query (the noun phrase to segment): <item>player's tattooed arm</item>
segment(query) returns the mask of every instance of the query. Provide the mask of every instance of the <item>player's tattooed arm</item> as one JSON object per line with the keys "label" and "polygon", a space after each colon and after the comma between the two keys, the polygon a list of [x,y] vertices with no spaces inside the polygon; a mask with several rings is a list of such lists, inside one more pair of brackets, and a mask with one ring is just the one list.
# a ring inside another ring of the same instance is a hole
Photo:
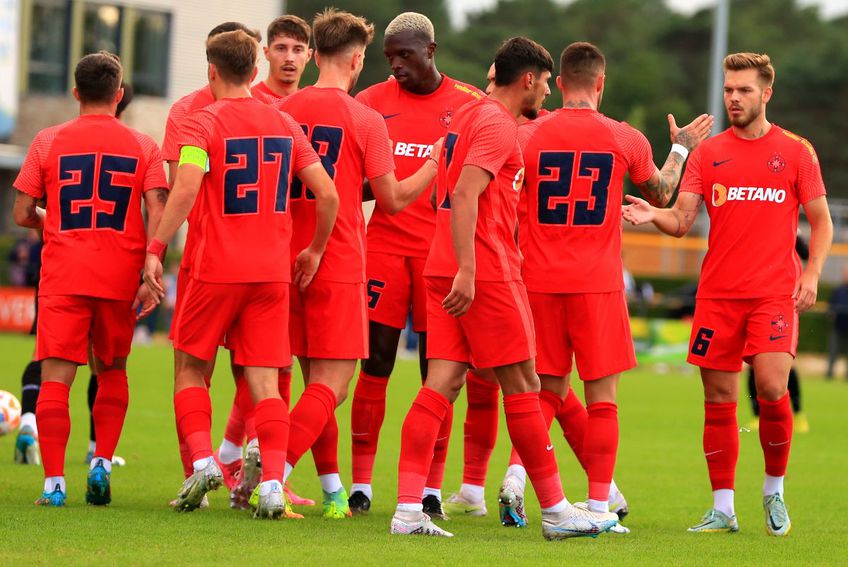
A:
{"label": "player's tattooed arm", "polygon": [[[652,205],[660,207],[666,206],[671,199],[680,181],[686,157],[673,148],[661,170],[657,169],[651,177],[643,183],[637,185],[641,193]],[[683,127],[678,127],[673,115],[669,114],[667,117],[669,124],[671,142],[684,148],[687,153],[697,147],[710,133],[715,119],[709,114],[702,114]]]}
{"label": "player's tattooed arm", "polygon": [[33,197],[20,191],[17,191],[16,199],[14,204],[13,213],[13,217],[16,224],[23,227],[38,229],[42,229],[44,224],[45,210],[37,206],[37,200]]}
{"label": "player's tattooed arm", "polygon": [[681,237],[688,233],[694,223],[703,200],[703,196],[695,193],[683,192],[678,195],[677,200],[672,208],[660,208],[650,205],[647,201],[631,195],[626,195],[625,198],[630,204],[622,208],[622,215],[623,219],[635,226],[649,223],[653,223],[662,233],[677,237]]}
{"label": "player's tattooed arm", "polygon": [[144,192],[144,199],[147,218],[147,228],[149,236],[155,234],[161,220],[168,198],[168,190],[165,188],[156,188]]}

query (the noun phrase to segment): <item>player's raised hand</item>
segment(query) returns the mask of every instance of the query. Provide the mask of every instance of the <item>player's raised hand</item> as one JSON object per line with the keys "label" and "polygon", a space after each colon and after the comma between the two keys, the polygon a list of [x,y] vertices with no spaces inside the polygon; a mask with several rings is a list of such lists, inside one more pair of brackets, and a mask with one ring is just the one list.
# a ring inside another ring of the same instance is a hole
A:
{"label": "player's raised hand", "polygon": [[801,276],[796,283],[792,297],[795,301],[795,308],[798,313],[802,313],[810,309],[816,302],[817,295],[818,277],[816,274],[805,269]]}
{"label": "player's raised hand", "polygon": [[469,310],[474,298],[475,292],[474,276],[460,270],[455,277],[450,292],[443,301],[442,306],[448,314],[455,317],[459,317],[463,315]]}
{"label": "player's raised hand", "polygon": [[708,137],[713,127],[714,121],[714,116],[707,114],[702,114],[685,126],[681,128],[677,126],[674,116],[671,114],[666,115],[669,123],[671,143],[681,145],[692,151],[703,140]]}
{"label": "player's raised hand", "polygon": [[299,253],[295,262],[295,267],[294,284],[302,291],[306,289],[312,281],[318,270],[322,258],[322,254],[315,252],[308,247]]}
{"label": "player's raised hand", "polygon": [[162,277],[163,275],[163,269],[161,260],[157,255],[148,253],[146,257],[143,277],[144,283],[148,286],[155,297],[156,297],[157,303],[163,299],[165,295],[165,290]]}
{"label": "player's raised hand", "polygon": [[655,214],[654,208],[645,200],[631,195],[625,195],[625,199],[631,204],[622,207],[622,216],[624,220],[635,226],[649,223],[653,221]]}
{"label": "player's raised hand", "polygon": [[[160,302],[157,296],[152,292],[150,288],[146,283],[142,283],[138,290],[132,306],[132,310],[137,313],[137,318],[138,320],[142,319],[151,313]],[[141,312],[137,312],[140,305],[141,307]]]}

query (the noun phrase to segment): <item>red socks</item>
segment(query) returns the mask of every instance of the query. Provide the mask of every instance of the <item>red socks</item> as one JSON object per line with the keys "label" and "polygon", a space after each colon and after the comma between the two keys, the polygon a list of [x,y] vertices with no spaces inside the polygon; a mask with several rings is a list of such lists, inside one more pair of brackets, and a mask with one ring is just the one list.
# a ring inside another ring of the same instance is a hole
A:
{"label": "red socks", "polygon": [[478,377],[473,372],[469,371],[466,378],[467,398],[467,409],[466,420],[464,424],[464,456],[463,483],[484,487],[490,458],[496,443],[499,419],[498,411],[499,391],[498,385]]}
{"label": "red socks", "polygon": [[617,404],[610,402],[598,402],[587,405],[588,420],[583,448],[584,457],[586,461],[589,491],[588,499],[606,503],[609,497],[609,490],[614,470],[619,440],[619,429],[617,409]]}
{"label": "red socks", "polygon": [[286,453],[289,437],[289,416],[288,407],[282,399],[276,398],[266,398],[255,405],[254,413],[257,433],[259,441],[262,466],[262,482],[273,480],[282,482],[286,459]]}
{"label": "red socks", "polygon": [[705,421],[703,439],[703,448],[707,463],[712,490],[729,489],[734,490],[735,470],[739,453],[739,437],[737,419],[737,402],[723,403],[717,403],[705,402]]}
{"label": "red socks", "polygon": [[584,442],[588,423],[588,413],[581,401],[572,388],[569,388],[569,391],[555,416],[562,429],[565,438],[584,470],[588,470],[587,462],[584,458],[583,451]]}
{"label": "red socks", "polygon": [[385,416],[386,394],[388,378],[373,377],[361,370],[354,393],[351,411],[352,457],[352,476],[354,484],[371,484],[373,469],[378,442],[379,433]]}
{"label": "red socks", "polygon": [[238,385],[236,389],[233,402],[224,433],[224,439],[237,446],[241,446],[244,441],[245,426],[243,417],[239,405],[239,396]]}
{"label": "red socks", "polygon": [[[549,432],[554,417],[564,401],[553,392],[542,389],[539,394],[540,407],[546,426]],[[523,466],[522,460],[513,446],[509,462],[509,465],[519,465]]]}
{"label": "red socks", "polygon": [[335,413],[331,413],[323,430],[312,446],[311,449],[316,469],[318,476],[323,475],[337,473],[339,472],[338,459],[338,440],[339,432],[337,423]]}
{"label": "red socks", "polygon": [[190,387],[174,394],[174,404],[178,427],[182,433],[189,451],[192,462],[212,456],[211,427],[211,400],[207,389],[200,387]]}
{"label": "red socks", "polygon": [[69,398],[69,386],[59,382],[49,381],[43,381],[40,390],[36,407],[36,415],[42,459],[45,477],[64,476],[65,453],[70,431]]}
{"label": "red socks", "polygon": [[453,421],[453,405],[449,405],[438,432],[434,448],[434,452],[428,476],[425,484],[426,488],[441,489],[443,481]]}
{"label": "red socks", "polygon": [[551,507],[561,502],[564,497],[557,464],[552,446],[540,405],[539,394],[535,392],[504,395],[504,407],[510,438],[522,460],[538,497],[542,508]]}
{"label": "red socks", "polygon": [[322,433],[335,410],[336,402],[336,396],[332,389],[324,384],[318,383],[308,384],[291,414],[291,428],[286,459],[292,466],[296,465],[305,452],[311,448]]}
{"label": "red socks", "polygon": [[109,370],[101,372],[98,376],[98,390],[92,410],[92,414],[97,435],[94,455],[111,460],[120,437],[127,411],[129,396],[127,375],[125,370]]}
{"label": "red socks", "polygon": [[278,389],[281,397],[288,407],[290,407],[291,393],[291,384],[292,372],[291,368],[279,369],[278,376]]}
{"label": "red socks", "polygon": [[443,395],[427,387],[422,387],[412,405],[402,427],[398,483],[398,504],[421,504],[422,494],[430,467],[438,434],[450,404]]}
{"label": "red socks", "polygon": [[767,475],[777,477],[785,476],[789,457],[793,428],[793,415],[789,395],[788,393],[776,401],[768,401],[758,397],[760,411],[759,426],[759,435],[765,461],[765,470]]}

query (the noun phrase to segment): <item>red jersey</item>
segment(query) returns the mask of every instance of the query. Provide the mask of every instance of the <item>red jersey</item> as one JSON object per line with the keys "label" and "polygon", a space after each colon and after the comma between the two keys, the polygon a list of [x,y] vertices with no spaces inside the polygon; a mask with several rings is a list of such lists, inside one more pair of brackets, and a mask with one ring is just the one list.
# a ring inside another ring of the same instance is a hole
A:
{"label": "red jersey", "polygon": [[519,139],[525,161],[525,184],[519,218],[519,244],[524,255],[523,278],[528,290],[543,293],[605,293],[624,289],[621,253],[621,209],[625,173],[637,184],[647,181],[655,171],[651,147],[645,136],[625,123],[615,121],[592,109],[560,109],[519,127]]}
{"label": "red jersey", "polygon": [[260,81],[252,86],[250,90],[253,97],[266,104],[273,104],[280,101],[284,98],[278,95],[271,90],[264,81]]}
{"label": "red jersey", "polygon": [[[178,162],[180,157],[182,133],[181,127],[187,116],[200,109],[212,104],[215,100],[209,84],[177,100],[170,109],[166,124],[166,128],[162,150],[163,160]],[[192,211],[188,216],[189,229],[186,235],[181,262],[181,268],[189,270],[196,243],[196,231],[192,229],[192,225],[195,221],[195,215]]]}
{"label": "red jersey", "polygon": [[294,174],[319,160],[298,125],[289,117],[253,98],[221,99],[193,114],[183,122],[181,145],[191,145],[204,149],[209,155],[209,167],[194,207],[197,211],[192,230],[198,231],[194,255],[191,260],[191,274],[195,279],[215,283],[291,282],[289,252],[292,228],[289,212],[289,189]]}
{"label": "red jersey", "polygon": [[479,197],[478,214],[475,237],[476,271],[475,279],[482,281],[512,281],[521,280],[519,253],[515,239],[516,213],[524,172],[524,165],[517,137],[518,127],[515,120],[500,102],[485,98],[466,105],[455,115],[445,141],[437,181],[437,208],[436,230],[424,271],[424,276],[454,277],[458,270],[451,234],[451,195],[464,165],[477,166],[489,172],[493,178]]}
{"label": "red jersey", "polygon": [[773,124],[766,136],[753,140],[738,138],[731,128],[701,143],[690,155],[680,191],[702,195],[710,218],[709,247],[703,262],[697,294],[698,298],[755,298],[791,295],[802,268],[800,260],[795,251],[799,206],[826,194],[816,153],[808,141]]}
{"label": "red jersey", "polygon": [[[347,283],[363,283],[365,279],[365,224],[362,209],[362,192],[364,178],[373,179],[393,172],[394,166],[388,134],[382,117],[375,111],[356,101],[341,89],[314,87],[310,86],[284,99],[277,107],[293,116],[306,132],[330,177],[334,180],[340,201],[336,222],[316,277],[328,281]],[[310,245],[316,222],[314,195],[296,180],[292,188],[292,218],[296,228],[292,242],[293,256]]]}
{"label": "red jersey", "polygon": [[[394,146],[394,155],[398,179],[404,179],[418,171],[432,152],[432,144],[446,133],[455,111],[468,102],[482,98],[484,94],[474,87],[442,75],[442,82],[434,92],[427,95],[417,95],[403,89],[396,80],[390,79],[370,87],[357,95],[357,100],[374,109],[382,115]],[[390,215],[377,206],[368,224],[367,238],[369,251],[423,258],[427,256],[435,229],[435,213],[430,202],[431,189],[427,188],[416,201],[394,216]]]}
{"label": "red jersey", "polygon": [[118,300],[134,299],[139,286],[139,275],[144,262],[147,240],[141,207],[142,193],[152,189],[167,188],[161,155],[153,139],[127,126],[110,115],[83,115],[76,119],[41,131],[35,137],[14,185],[16,189],[37,199],[46,198],[47,214],[44,225],[44,242],[39,295],[77,295]]}

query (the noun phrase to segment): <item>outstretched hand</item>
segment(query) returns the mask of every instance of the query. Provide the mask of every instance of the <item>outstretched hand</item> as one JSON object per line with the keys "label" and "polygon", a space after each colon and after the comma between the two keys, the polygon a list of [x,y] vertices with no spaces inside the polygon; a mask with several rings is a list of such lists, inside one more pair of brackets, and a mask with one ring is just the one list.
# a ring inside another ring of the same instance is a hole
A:
{"label": "outstretched hand", "polygon": [[702,141],[709,136],[714,124],[714,116],[704,113],[682,128],[677,126],[674,116],[668,113],[668,118],[671,142],[674,144],[679,144],[691,151]]}
{"label": "outstretched hand", "polygon": [[631,204],[622,207],[622,216],[624,220],[635,226],[649,223],[653,221],[655,214],[654,208],[646,200],[630,195],[625,195],[625,199]]}

